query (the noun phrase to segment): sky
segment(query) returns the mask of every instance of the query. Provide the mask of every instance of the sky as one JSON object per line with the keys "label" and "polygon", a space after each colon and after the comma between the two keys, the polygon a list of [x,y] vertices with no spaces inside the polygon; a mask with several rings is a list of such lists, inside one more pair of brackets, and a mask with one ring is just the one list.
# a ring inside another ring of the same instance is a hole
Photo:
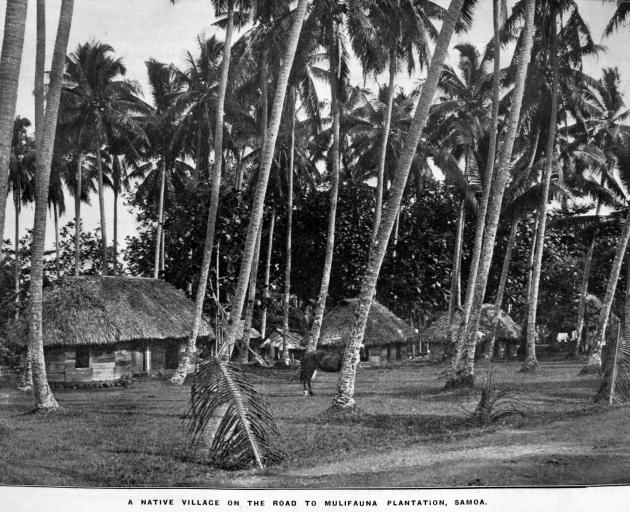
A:
{"label": "sky", "polygon": [[[127,67],[127,78],[138,81],[148,101],[151,92],[147,81],[144,62],[150,58],[179,65],[183,64],[185,50],[195,51],[197,35],[211,36],[217,29],[212,25],[213,17],[209,0],[179,0],[174,6],[167,0],[76,0],[69,46],[70,52],[79,44],[91,40],[105,42],[111,45]],[[630,96],[630,27],[626,27],[612,37],[602,40],[603,29],[614,10],[614,5],[597,0],[576,0],[582,15],[589,25],[594,39],[608,47],[607,53],[586,62],[585,71],[598,78],[603,67],[618,66],[622,79],[622,90]],[[16,114],[33,119],[33,95],[35,44],[35,2],[30,0]],[[474,26],[468,33],[454,38],[453,45],[464,41],[473,43],[482,51],[492,34],[492,0],[480,0],[476,9]],[[47,0],[47,55],[50,60],[55,36],[60,0]],[[98,200],[95,196],[90,207],[82,206],[82,216],[85,229],[92,230],[99,225]],[[122,210],[119,223],[119,239],[133,235],[136,228],[132,214]],[[5,239],[14,237],[14,214],[12,201],[8,201],[5,229]],[[112,238],[113,195],[106,190],[107,225],[108,239]],[[32,228],[33,217],[32,206],[22,210],[20,236],[28,228]],[[397,85],[408,90],[419,83],[421,76],[409,77],[402,75],[397,78]],[[73,219],[73,202],[68,200],[68,210],[60,221],[60,226]],[[359,66],[353,66],[353,84],[363,84],[363,78]],[[51,221],[47,230],[47,246],[52,248],[54,241]],[[0,13],[4,13],[7,0],[0,0]],[[457,62],[457,52],[451,51],[451,62]],[[3,30],[4,16],[0,16],[0,31]],[[447,0],[437,0],[445,6]],[[508,0],[509,7],[515,2]],[[379,82],[385,82],[384,76]]]}

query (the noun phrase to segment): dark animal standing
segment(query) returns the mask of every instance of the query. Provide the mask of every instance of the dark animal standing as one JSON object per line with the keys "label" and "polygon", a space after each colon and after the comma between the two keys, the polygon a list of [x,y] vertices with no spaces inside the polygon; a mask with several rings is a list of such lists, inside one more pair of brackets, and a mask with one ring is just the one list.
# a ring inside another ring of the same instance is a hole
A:
{"label": "dark animal standing", "polygon": [[303,386],[305,396],[312,395],[311,381],[315,376],[317,369],[327,372],[338,372],[341,368],[344,355],[340,353],[328,352],[321,350],[305,352],[302,358],[299,376],[301,382]]}

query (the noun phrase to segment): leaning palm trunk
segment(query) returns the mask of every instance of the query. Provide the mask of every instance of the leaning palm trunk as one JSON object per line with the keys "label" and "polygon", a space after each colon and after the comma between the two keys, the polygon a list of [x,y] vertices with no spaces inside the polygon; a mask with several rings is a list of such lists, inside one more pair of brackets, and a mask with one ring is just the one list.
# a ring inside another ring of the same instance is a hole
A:
{"label": "leaning palm trunk", "polygon": [[429,111],[438,83],[453,32],[460,15],[464,0],[452,0],[438,37],[433,55],[411,125],[405,139],[404,147],[400,156],[376,238],[370,250],[369,260],[363,279],[351,335],[346,345],[341,372],[332,406],[342,408],[353,407],[355,402],[353,398],[356,373],[368,315],[374,295],[378,276],[399,209],[413,159],[425,126]]}
{"label": "leaning palm trunk", "polygon": [[268,241],[265,266],[265,272],[263,294],[263,304],[260,333],[263,340],[266,336],[267,316],[268,302],[270,295],[270,273],[273,245],[273,241],[275,226],[276,210],[275,205],[272,210],[269,228]]}
{"label": "leaning palm trunk", "polygon": [[[327,300],[334,250],[336,215],[337,209],[340,167],[340,114],[338,100],[338,86],[339,70],[330,78],[331,92],[331,107],[333,120],[332,173],[331,179],[330,202],[325,259],[317,305],[315,310],[313,323],[308,334],[307,351],[315,351],[318,343]],[[335,28],[338,33],[339,27],[336,23]]]}
{"label": "leaning palm trunk", "polygon": [[80,241],[81,231],[81,216],[80,212],[82,189],[82,165],[81,161],[82,159],[81,154],[77,154],[77,167],[76,171],[77,189],[75,195],[75,250],[74,273],[75,276],[79,276],[81,269]]}
{"label": "leaning palm trunk", "polygon": [[47,381],[43,347],[42,315],[43,262],[46,227],[46,214],[50,172],[61,91],[66,53],[72,18],[74,0],[62,0],[60,15],[50,75],[42,139],[36,154],[36,166],[37,178],[36,182],[34,224],[31,249],[31,282],[30,286],[31,302],[31,313],[29,335],[29,346],[32,360],[34,397],[36,410],[50,410],[58,407]]}
{"label": "leaning palm trunk", "polygon": [[258,271],[262,233],[262,229],[260,229],[257,238],[254,257],[250,274],[245,314],[244,325],[242,336],[240,353],[239,354],[241,362],[247,362],[249,353],[249,348],[254,312],[256,292],[256,287]]}
{"label": "leaning palm trunk", "polygon": [[630,213],[628,213],[619,239],[617,245],[615,256],[608,281],[605,296],[599,314],[599,318],[598,327],[595,340],[595,344],[591,351],[587,364],[583,370],[586,373],[598,371],[601,366],[601,356],[602,348],[606,341],[606,331],[618,281],[623,263],[623,260],[630,237]]}
{"label": "leaning palm trunk", "polygon": [[286,363],[289,359],[288,337],[289,331],[290,288],[291,282],[291,272],[292,230],[293,208],[293,185],[294,163],[295,133],[295,90],[293,87],[290,94],[291,108],[291,133],[288,178],[287,207],[286,255],[285,278],[283,309],[283,352],[282,357]]}
{"label": "leaning palm trunk", "polygon": [[389,81],[387,93],[387,104],[383,126],[383,133],[381,142],[377,180],[376,198],[375,213],[371,240],[373,245],[381,219],[383,202],[384,180],[384,176],[388,143],[393,107],[395,78],[396,76],[396,52],[393,47],[390,52],[389,61]]}
{"label": "leaning palm trunk", "polygon": [[[472,256],[467,284],[464,306],[463,322],[458,334],[458,344],[463,344],[471,313],[478,274],[480,260],[483,244],[487,213],[491,187],[494,176],[498,134],[501,79],[500,59],[501,55],[500,32],[502,25],[500,15],[500,4],[503,0],[493,0],[494,51],[493,60],[493,78],[491,124],[489,130],[489,145],[481,200],[478,209]],[[456,358],[456,352],[451,360],[451,370],[455,368]]]}
{"label": "leaning palm trunk", "polygon": [[196,343],[201,321],[214,240],[216,220],[218,209],[221,181],[223,154],[224,107],[229,71],[234,23],[234,2],[230,0],[228,4],[228,12],[221,71],[221,78],[217,95],[216,113],[215,117],[214,152],[215,156],[211,181],[211,193],[202,263],[195,301],[195,310],[192,328],[185,352],[174,375],[171,379],[172,383],[182,385],[190,367],[193,355],[196,351]]}
{"label": "leaning palm trunk", "polygon": [[512,222],[503,263],[501,274],[494,305],[497,313],[493,320],[490,332],[490,337],[484,357],[487,359],[492,359],[497,335],[500,316],[498,312],[501,308],[506,287],[513,250],[517,233],[518,223],[518,218],[515,218]]}
{"label": "leaning palm trunk", "polygon": [[[527,332],[526,359],[520,371],[535,372],[538,365],[535,351],[536,343],[536,324],[537,306],[543,255],[547,216],[547,207],[552,173],[554,165],[554,152],[558,113],[559,93],[559,68],[557,52],[557,32],[554,24],[552,36],[552,87],[551,91],[552,96],[546,153],[546,163],[539,209],[539,218],[536,249],[533,268],[531,292],[529,303],[527,321]],[[555,11],[551,17],[555,24]]]}
{"label": "leaning palm trunk", "polygon": [[154,261],[153,278],[158,278],[160,266],[160,251],[162,238],[163,222],[164,197],[165,191],[165,159],[163,156],[160,168],[160,187],[158,203],[158,211],[156,235],[155,242]]}
{"label": "leaning palm trunk", "polygon": [[107,245],[106,222],[106,216],[104,194],[103,173],[101,151],[101,142],[100,133],[97,132],[95,153],[96,153],[97,174],[98,180],[98,191],[100,215],[102,264],[102,275],[108,275],[108,256]]}
{"label": "leaning palm trunk", "polygon": [[225,343],[227,351],[231,350],[234,343],[238,323],[234,320],[239,318],[242,312],[248,280],[251,270],[255,249],[256,241],[262,220],[265,196],[278,132],[280,125],[289,76],[293,62],[308,3],[308,0],[299,0],[297,7],[293,10],[293,22],[287,38],[287,44],[283,61],[278,77],[276,89],[272,106],[272,111],[266,139],[263,144],[258,182],[256,187],[245,244],[242,254],[240,271],[233,304],[232,315]]}
{"label": "leaning palm trunk", "polygon": [[27,11],[27,0],[7,0],[2,51],[0,59],[0,259],[2,254],[2,248],[4,237],[4,229],[11,148],[11,144],[16,106],[18,83],[22,54],[24,39],[25,23]]}
{"label": "leaning palm trunk", "polygon": [[526,8],[525,21],[521,37],[521,44],[512,99],[505,137],[499,159],[497,171],[493,181],[490,196],[493,200],[489,201],[483,239],[469,321],[464,334],[458,341],[458,348],[456,356],[455,374],[450,376],[446,384],[447,388],[462,385],[473,386],[474,376],[474,356],[481,306],[483,302],[491,263],[505,189],[509,175],[509,167],[519,122],[528,66],[531,56],[531,51],[533,43],[535,0],[527,0]]}

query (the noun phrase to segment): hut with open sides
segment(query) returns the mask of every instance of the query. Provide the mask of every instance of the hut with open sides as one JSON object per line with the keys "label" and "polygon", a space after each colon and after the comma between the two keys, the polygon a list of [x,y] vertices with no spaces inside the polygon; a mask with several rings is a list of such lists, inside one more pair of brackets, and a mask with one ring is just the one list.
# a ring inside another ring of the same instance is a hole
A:
{"label": "hut with open sides", "polygon": [[[446,357],[448,346],[451,341],[451,331],[456,337],[462,322],[462,312],[456,312],[452,328],[449,324],[447,311],[420,332],[421,344],[427,347],[430,360],[435,361],[441,361]],[[519,344],[523,338],[520,326],[504,311],[499,309],[499,320],[493,356],[499,359],[516,358]],[[483,353],[485,344],[489,341],[490,333],[497,310],[493,304],[484,304],[482,306],[478,333],[477,354]]]}
{"label": "hut with open sides", "polygon": [[[374,300],[371,306],[366,325],[362,353],[362,359],[367,360],[376,365],[380,364],[383,359],[399,359],[406,356],[406,350],[415,340],[417,336],[415,330],[386,307]],[[355,317],[355,312],[358,299],[344,299],[332,310],[323,319],[318,347],[328,350],[343,350],[350,336]]]}
{"label": "hut with open sides", "polygon": [[[79,383],[94,385],[120,381],[136,375],[171,375],[177,368],[192,326],[195,305],[181,291],[161,280],[147,278],[82,276],[78,277],[65,277],[43,291],[43,339],[48,379],[51,384],[62,383],[68,385]],[[13,336],[24,341],[28,339],[28,322],[25,318],[17,321],[13,330]],[[212,327],[203,318],[199,334],[202,339],[213,337]]]}

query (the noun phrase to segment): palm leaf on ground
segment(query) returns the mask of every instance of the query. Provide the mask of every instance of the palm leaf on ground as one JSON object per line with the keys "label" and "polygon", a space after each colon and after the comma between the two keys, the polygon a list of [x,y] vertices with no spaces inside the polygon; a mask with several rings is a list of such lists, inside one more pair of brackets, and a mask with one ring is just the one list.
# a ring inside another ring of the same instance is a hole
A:
{"label": "palm leaf on ground", "polygon": [[194,377],[191,394],[190,415],[191,419],[189,430],[194,443],[201,441],[206,435],[212,417],[218,422],[210,446],[210,452],[213,462],[219,467],[232,470],[241,469],[255,465],[261,469],[280,462],[285,458],[285,452],[274,442],[280,437],[267,402],[247,379],[242,369],[238,366],[214,357],[201,363]]}

